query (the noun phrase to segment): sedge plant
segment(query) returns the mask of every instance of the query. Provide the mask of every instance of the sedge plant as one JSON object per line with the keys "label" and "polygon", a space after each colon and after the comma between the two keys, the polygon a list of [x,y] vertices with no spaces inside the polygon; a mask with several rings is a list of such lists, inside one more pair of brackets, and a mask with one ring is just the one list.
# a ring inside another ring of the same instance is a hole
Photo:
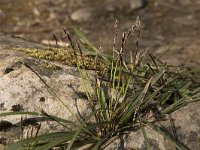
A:
{"label": "sedge plant", "polygon": [[[118,23],[116,22],[114,29],[114,42],[112,51],[112,55],[101,54],[87,39],[83,34],[83,33],[76,29],[75,31],[81,40],[82,48],[78,42],[73,42],[68,32],[64,30],[66,35],[70,41],[72,49],[74,50],[75,57],[77,57],[77,66],[84,85],[90,109],[93,111],[84,118],[81,116],[77,117],[78,122],[74,122],[48,114],[43,111],[39,113],[35,112],[13,112],[1,114],[0,115],[1,116],[27,114],[44,116],[53,120],[63,126],[64,132],[58,132],[48,133],[19,141],[8,147],[8,150],[18,150],[27,149],[34,150],[47,150],[57,148],[68,150],[85,149],[97,150],[106,148],[114,140],[120,136],[141,129],[144,136],[146,149],[150,149],[151,146],[145,131],[145,126],[149,127],[161,134],[166,138],[174,142],[177,149],[184,149],[185,147],[177,138],[175,141],[173,135],[169,133],[156,123],[164,119],[173,112],[190,103],[198,101],[200,98],[200,83],[195,81],[194,80],[192,75],[194,72],[185,68],[169,65],[163,62],[150,54],[148,50],[139,50],[138,46],[141,24],[139,18],[137,18],[136,23],[127,31],[122,34],[120,49],[116,47],[116,41],[118,33]],[[124,60],[124,53],[126,42],[133,34],[137,35],[135,46],[135,50],[130,53],[130,61]],[[81,55],[84,59],[85,55],[91,57],[95,61],[93,78],[84,67],[83,59],[78,59]]]}

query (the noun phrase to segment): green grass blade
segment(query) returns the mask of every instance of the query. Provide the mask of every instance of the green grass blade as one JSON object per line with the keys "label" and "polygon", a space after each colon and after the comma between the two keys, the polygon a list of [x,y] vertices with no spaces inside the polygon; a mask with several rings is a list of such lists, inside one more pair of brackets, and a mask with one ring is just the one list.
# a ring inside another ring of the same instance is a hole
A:
{"label": "green grass blade", "polygon": [[161,113],[162,115],[167,114],[169,114],[182,107],[188,104],[188,102],[186,100],[182,99],[175,101],[174,103],[168,106],[168,107],[161,111]]}
{"label": "green grass blade", "polygon": [[100,140],[93,145],[93,147],[91,147],[91,150],[99,150],[100,148],[106,141],[105,139],[102,139]]}
{"label": "green grass blade", "polygon": [[144,137],[146,149],[149,150],[151,150],[148,137],[147,136],[143,123],[141,119],[140,115],[138,115],[138,118],[142,132]]}
{"label": "green grass blade", "polygon": [[166,100],[170,100],[169,99],[173,93],[172,91],[166,91],[162,96],[159,101],[160,104],[162,105],[166,103],[168,101]]}
{"label": "green grass blade", "polygon": [[48,150],[56,146],[60,146],[58,145],[64,143],[62,142],[67,142],[71,140],[74,134],[74,132],[73,132],[69,134],[64,135],[66,136],[61,137],[59,136],[52,141],[47,144],[44,145],[36,148],[33,150]]}
{"label": "green grass blade", "polygon": [[107,103],[104,91],[101,87],[100,91],[101,89],[100,93],[101,91],[101,103],[103,110],[102,108],[102,113],[105,121],[110,121],[109,116],[109,112],[108,108],[109,110]]}
{"label": "green grass blade", "polygon": [[174,144],[178,150],[181,150],[186,149],[185,145],[184,145],[181,143],[177,141],[175,143],[173,136],[166,131],[168,130],[164,130],[161,126],[160,128],[158,125],[153,124],[146,120],[144,122],[151,128],[158,133],[162,135],[163,135],[163,137],[174,143]]}
{"label": "green grass blade", "polygon": [[25,148],[30,146],[31,145],[37,145],[35,144],[41,145],[46,144],[50,142],[52,142],[59,137],[64,137],[68,134],[70,134],[70,132],[58,132],[56,133],[52,133],[41,135],[37,137],[26,139],[22,140],[11,145],[6,149],[9,150],[20,150],[25,149]]}
{"label": "green grass blade", "polygon": [[49,115],[45,113],[31,112],[4,112],[6,113],[2,113],[1,112],[0,117],[10,116],[17,115],[33,115],[40,116],[44,116],[55,121],[56,119],[56,122],[63,122],[69,124],[74,124],[74,123],[65,119],[51,115]]}
{"label": "green grass blade", "polygon": [[87,45],[89,49],[90,50],[94,52],[98,52],[98,51],[95,47],[95,46],[91,44],[84,34],[78,29],[74,28],[74,31],[77,36],[81,39],[83,43]]}
{"label": "green grass blade", "polygon": [[129,104],[127,104],[127,108],[128,108],[127,110],[123,112],[123,118],[122,116],[120,120],[120,124],[121,124],[125,121],[129,119],[140,106],[141,108],[141,103],[142,103],[145,97],[151,83],[152,77],[146,84],[144,88],[136,98],[136,99],[129,102]]}
{"label": "green grass blade", "polygon": [[73,144],[79,135],[82,129],[83,128],[81,128],[77,130],[70,141],[70,143],[68,145],[66,150],[70,150],[71,149]]}
{"label": "green grass blade", "polygon": [[[86,54],[88,51],[88,55],[94,56],[95,58],[96,54],[96,53],[100,52],[99,51],[95,46],[91,44],[84,34],[78,29],[75,28],[74,31],[76,35],[80,38],[85,45],[86,47],[85,52],[86,50]],[[103,63],[108,64],[106,63],[110,63],[110,61],[112,58],[112,56],[111,55],[107,55],[104,54],[99,56],[100,57],[100,61]]]}
{"label": "green grass blade", "polygon": [[145,109],[143,108],[148,107],[150,102],[156,99],[156,97],[163,88],[165,86],[163,86],[161,87],[156,90],[151,94],[147,96],[146,97],[142,103],[141,105],[141,109]]}
{"label": "green grass blade", "polygon": [[10,116],[15,115],[41,115],[41,113],[33,112],[4,112],[6,113],[2,113],[1,112],[0,117]]}
{"label": "green grass blade", "polygon": [[164,69],[162,70],[158,73],[152,78],[151,83],[152,86],[164,75],[165,71]]}

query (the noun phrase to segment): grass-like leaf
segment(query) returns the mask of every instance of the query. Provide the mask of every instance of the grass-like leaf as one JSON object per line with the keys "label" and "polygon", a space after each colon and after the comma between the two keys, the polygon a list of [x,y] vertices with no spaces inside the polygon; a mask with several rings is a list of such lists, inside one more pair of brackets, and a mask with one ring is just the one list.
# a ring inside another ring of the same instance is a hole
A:
{"label": "grass-like leaf", "polygon": [[138,118],[142,132],[145,140],[145,145],[147,150],[151,150],[149,142],[145,129],[142,121],[140,116],[138,114]]}
{"label": "grass-like leaf", "polygon": [[[15,115],[29,115],[44,116],[60,124],[63,128],[64,132],[57,132],[40,135],[36,137],[22,140],[9,146],[8,150],[20,150],[24,149],[37,150],[47,150],[57,147],[69,150],[74,150],[80,148],[91,149],[96,150],[101,149],[107,146],[109,140],[125,133],[133,131],[139,126],[144,136],[146,148],[150,150],[150,146],[147,135],[145,131],[145,126],[148,126],[171,141],[173,141],[173,137],[165,130],[156,124],[163,116],[169,114],[190,103],[200,101],[200,85],[199,80],[195,80],[194,75],[193,77],[194,71],[182,69],[176,66],[168,65],[152,55],[147,50],[139,51],[138,46],[141,24],[138,17],[136,23],[125,33],[122,34],[121,47],[116,48],[116,39],[117,35],[114,35],[114,43],[112,55],[101,54],[95,46],[91,44],[84,34],[80,30],[76,29],[74,31],[81,41],[84,46],[82,49],[79,43],[74,44],[69,34],[65,31],[72,45],[74,57],[76,57],[77,62],[76,66],[80,74],[88,100],[89,108],[93,111],[81,119],[69,110],[77,120],[77,123],[65,119],[50,115],[43,111],[39,113],[35,112],[9,112],[0,114],[0,117]],[[126,41],[133,33],[137,34],[136,44],[135,42],[136,49],[135,56],[131,55],[131,61],[129,62],[123,57]],[[87,57],[94,66],[88,68],[93,68],[95,75],[91,76],[86,69],[83,57]],[[59,97],[54,90],[50,89],[49,91],[56,95],[56,100],[60,101],[67,109],[69,109]],[[51,88],[31,67],[27,66],[36,74],[48,88]],[[185,148],[183,144],[174,141],[177,149]],[[153,116],[153,121],[150,121],[149,116],[149,112],[152,112]],[[150,57],[150,61],[145,60],[146,54]],[[77,53],[75,45],[77,45],[80,54]],[[115,29],[115,34],[117,34],[117,29]],[[177,69],[179,71],[173,71]],[[99,67],[101,65],[104,67]]]}

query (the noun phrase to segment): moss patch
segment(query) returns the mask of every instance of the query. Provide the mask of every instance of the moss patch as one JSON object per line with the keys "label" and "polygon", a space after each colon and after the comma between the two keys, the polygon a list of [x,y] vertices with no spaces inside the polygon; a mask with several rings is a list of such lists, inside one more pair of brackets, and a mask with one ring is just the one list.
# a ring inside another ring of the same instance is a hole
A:
{"label": "moss patch", "polygon": [[44,63],[39,66],[49,69],[58,70],[62,70],[62,68],[60,66],[49,63]]}
{"label": "moss patch", "polygon": [[94,57],[92,56],[84,55],[80,55],[80,54],[73,51],[69,48],[53,48],[49,49],[45,48],[43,49],[19,48],[15,48],[14,50],[20,51],[26,53],[28,56],[45,60],[53,61],[62,64],[70,66],[78,66],[81,68],[87,69],[90,70],[99,69],[103,69],[107,66],[102,63],[98,61],[99,62],[96,62]]}

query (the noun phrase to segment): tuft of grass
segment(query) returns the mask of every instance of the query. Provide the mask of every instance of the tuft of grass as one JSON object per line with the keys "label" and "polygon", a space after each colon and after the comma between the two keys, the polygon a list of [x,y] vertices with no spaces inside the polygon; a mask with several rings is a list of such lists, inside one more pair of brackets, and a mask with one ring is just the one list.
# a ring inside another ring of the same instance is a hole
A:
{"label": "tuft of grass", "polygon": [[[85,69],[87,69],[87,63],[81,59],[74,64],[77,66],[84,84],[90,108],[93,111],[84,118],[81,116],[78,117],[78,122],[73,122],[47,114],[43,110],[41,113],[31,112],[12,112],[4,114],[0,114],[0,116],[27,114],[42,115],[53,120],[63,126],[64,131],[44,134],[33,138],[30,138],[19,141],[8,147],[8,150],[20,150],[24,149],[39,150],[48,150],[56,147],[61,149],[72,150],[82,148],[94,150],[103,149],[109,145],[112,141],[122,135],[133,132],[137,129],[141,129],[144,136],[146,148],[150,150],[150,144],[145,130],[145,126],[149,127],[161,134],[166,138],[174,142],[177,149],[183,149],[185,146],[178,141],[174,141],[174,137],[159,126],[156,123],[164,119],[166,115],[168,115],[182,107],[190,103],[195,102],[200,100],[200,83],[193,79],[193,71],[187,69],[169,65],[154,57],[146,50],[139,50],[138,44],[141,27],[141,23],[138,17],[136,23],[127,31],[122,34],[121,48],[116,48],[116,41],[118,34],[118,22],[115,23],[114,32],[113,51],[111,56],[104,55],[98,52],[98,51],[79,30],[74,30],[81,39],[83,47],[78,43],[73,42],[68,32],[64,29],[65,34],[68,38],[71,44],[72,51],[69,53],[77,60],[78,57],[85,58],[89,57],[92,58],[92,64],[95,75],[94,81],[90,77],[90,76]],[[123,54],[126,44],[126,42],[132,34],[136,34],[137,39],[135,45],[135,51],[131,52],[131,58],[129,63],[124,58]],[[56,61],[66,60],[67,51],[63,49],[62,59],[56,60],[58,53],[57,50],[52,52],[48,51],[44,56],[38,56],[41,58]],[[51,53],[56,56],[55,58],[51,59]],[[34,53],[40,53],[37,49]],[[28,49],[27,53],[31,54]],[[57,95],[54,91],[53,95]],[[148,59],[143,59],[148,56]],[[45,83],[46,86],[50,87]]]}

